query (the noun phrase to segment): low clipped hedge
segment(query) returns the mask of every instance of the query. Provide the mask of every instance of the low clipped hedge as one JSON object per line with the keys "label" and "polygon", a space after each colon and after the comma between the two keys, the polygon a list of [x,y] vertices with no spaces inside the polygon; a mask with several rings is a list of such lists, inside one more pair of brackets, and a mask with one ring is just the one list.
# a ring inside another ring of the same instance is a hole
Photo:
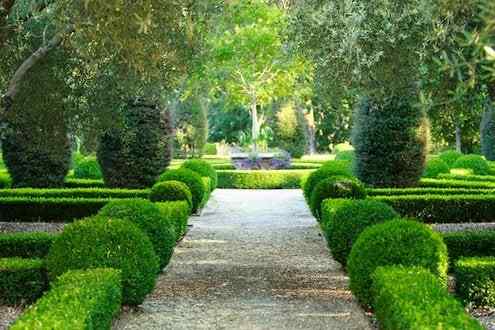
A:
{"label": "low clipped hedge", "polygon": [[70,178],[66,178],[64,185],[65,188],[105,188],[106,186],[103,180],[97,179],[84,179]]}
{"label": "low clipped hedge", "polygon": [[116,219],[108,219],[101,217],[82,220],[66,226],[63,232],[56,239],[46,258],[46,264],[50,278],[55,279],[67,271],[72,270],[99,268],[113,268],[121,270],[123,293],[123,303],[131,305],[137,305],[141,304],[154,287],[159,267],[159,258],[154,252],[152,243],[146,234],[136,225],[128,220]]}
{"label": "low clipped hedge", "polygon": [[454,270],[456,281],[456,292],[465,303],[472,303],[478,306],[495,306],[495,257],[473,257],[471,258],[461,258],[455,263]]}
{"label": "low clipped hedge", "polygon": [[443,174],[439,175],[438,179],[452,180],[456,180],[474,182],[486,182],[495,183],[495,176],[491,175],[464,175],[452,174],[448,173],[450,174]]}
{"label": "low clipped hedge", "polygon": [[232,171],[218,171],[218,187],[225,189],[299,189],[301,186],[301,181],[305,179],[312,171],[310,170],[236,170]]}
{"label": "low clipped hedge", "polygon": [[159,209],[163,217],[167,219],[174,227],[174,230],[176,234],[176,240],[178,240],[184,236],[187,230],[188,221],[191,209],[189,204],[185,201],[178,201],[174,202],[160,202],[154,203]]}
{"label": "low clipped hedge", "polygon": [[169,218],[165,217],[158,207],[153,202],[146,200],[139,200],[118,201],[113,201],[109,203],[101,209],[98,215],[106,218],[127,220],[135,224],[147,234],[153,246],[154,250],[160,261],[160,269],[163,269],[169,262],[172,256],[174,250],[177,235],[175,231],[175,226]]}
{"label": "low clipped hedge", "polygon": [[425,167],[424,174],[423,172],[423,177],[430,178],[435,178],[444,173],[449,173],[450,169],[449,167],[444,161],[439,158],[435,158],[428,161]]}
{"label": "low clipped hedge", "polygon": [[448,249],[449,257],[449,261],[452,266],[453,264],[462,257],[472,257],[495,256],[495,230],[468,230],[466,231],[452,232],[443,234],[443,239]]}
{"label": "low clipped hedge", "polygon": [[80,271],[69,271],[58,278],[52,285],[51,290],[21,315],[11,328],[12,330],[37,329],[111,329],[113,317],[119,312],[122,299],[122,288],[119,270],[111,269],[95,269]]}
{"label": "low clipped hedge", "polygon": [[397,218],[400,215],[394,211],[391,207],[384,203],[372,200],[355,200],[341,199],[331,200],[325,200],[322,207],[323,215],[321,225],[331,253],[335,260],[345,265],[354,243],[363,230],[370,226]]}
{"label": "low clipped hedge", "polygon": [[193,203],[192,212],[195,213],[200,209],[202,204],[204,203],[205,197],[208,192],[205,186],[205,184],[201,176],[195,172],[191,170],[184,168],[179,168],[181,169],[168,170],[160,176],[160,182],[171,181],[178,181],[182,182],[187,185],[192,195],[192,201]]}
{"label": "low clipped hedge", "polygon": [[453,223],[476,222],[495,222],[495,195],[403,195],[401,196],[375,196],[373,199],[387,203],[403,216],[412,217],[420,219],[426,223]]}
{"label": "low clipped hedge", "polygon": [[4,189],[0,190],[0,198],[13,197],[47,198],[148,198],[149,190],[125,189],[95,188],[78,188],[56,189],[43,189],[21,188],[19,189]]}
{"label": "low clipped hedge", "polygon": [[474,181],[458,180],[436,179],[431,179],[425,178],[420,180],[420,187],[431,188],[458,188],[479,189],[495,189],[495,183],[491,182]]}
{"label": "low clipped hedge", "polygon": [[315,171],[314,171],[308,176],[306,181],[304,182],[303,189],[304,196],[307,202],[309,202],[311,198],[311,194],[318,183],[327,178],[334,176],[339,176],[352,177],[352,172],[350,162],[346,161],[330,161],[323,164],[322,167]]}
{"label": "low clipped hedge", "polygon": [[357,179],[343,176],[334,176],[322,180],[313,189],[309,203],[310,210],[316,219],[321,219],[322,212],[321,207],[322,202],[326,199],[332,198],[335,199],[341,198],[358,199],[362,199],[366,198],[366,190],[363,184],[358,181]]}
{"label": "low clipped hedge", "polygon": [[370,189],[367,189],[367,196],[387,196],[410,195],[468,195],[495,194],[495,189],[481,189],[459,188],[374,188]]}
{"label": "low clipped hedge", "polygon": [[216,190],[218,183],[218,176],[216,171],[211,164],[203,160],[197,159],[192,159],[184,162],[181,167],[184,168],[189,169],[197,173],[201,176],[210,178],[211,182],[211,191]]}
{"label": "low clipped hedge", "polygon": [[188,187],[185,183],[178,181],[166,181],[164,182],[160,182],[154,185],[151,190],[149,197],[151,201],[155,202],[178,201],[186,201],[192,209],[192,195]]}
{"label": "low clipped hedge", "polygon": [[469,155],[464,155],[460,157],[456,160],[452,166],[452,168],[457,168],[468,169],[472,170],[474,174],[479,175],[485,175],[489,174],[490,170],[488,163],[482,156],[478,155],[471,154]]}
{"label": "low clipped hedge", "polygon": [[41,296],[48,286],[48,279],[45,266],[42,260],[38,259],[8,258],[0,258],[0,305],[16,305],[33,302]]}
{"label": "low clipped hedge", "polygon": [[440,234],[434,232],[426,225],[410,220],[392,220],[366,228],[359,236],[353,246],[347,263],[350,280],[350,288],[359,301],[366,305],[371,305],[373,301],[373,295],[371,290],[372,282],[371,274],[380,266],[391,266],[396,265],[424,267],[440,279],[441,283],[446,287],[448,262],[447,249]]}
{"label": "low clipped hedge", "polygon": [[372,291],[374,295],[373,304],[375,314],[380,324],[380,328],[386,330],[409,329],[451,329],[480,330],[484,329],[478,321],[470,317],[459,302],[447,292],[444,283],[426,269],[415,267],[380,267],[372,274]]}
{"label": "low clipped hedge", "polygon": [[20,233],[12,233],[0,234],[0,258],[10,258],[14,257],[25,258],[44,258],[47,254],[57,235],[48,233],[38,232],[30,233],[26,232]]}

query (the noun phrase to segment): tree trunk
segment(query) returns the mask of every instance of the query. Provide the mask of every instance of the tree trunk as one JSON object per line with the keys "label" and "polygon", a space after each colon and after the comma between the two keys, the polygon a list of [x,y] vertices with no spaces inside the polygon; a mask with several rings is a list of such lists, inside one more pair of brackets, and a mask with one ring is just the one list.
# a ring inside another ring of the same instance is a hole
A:
{"label": "tree trunk", "polygon": [[307,124],[307,129],[308,147],[308,151],[310,155],[312,155],[316,153],[316,130],[314,116],[314,111],[312,108],[306,116],[305,116]]}
{"label": "tree trunk", "polygon": [[257,154],[257,142],[259,135],[258,115],[257,110],[257,102],[256,98],[253,98],[253,100],[251,104],[251,108],[252,126],[252,137],[253,147],[252,151]]}
{"label": "tree trunk", "polygon": [[459,125],[460,124],[456,124],[455,134],[456,136],[456,149],[458,152],[462,152],[462,134],[461,129]]}

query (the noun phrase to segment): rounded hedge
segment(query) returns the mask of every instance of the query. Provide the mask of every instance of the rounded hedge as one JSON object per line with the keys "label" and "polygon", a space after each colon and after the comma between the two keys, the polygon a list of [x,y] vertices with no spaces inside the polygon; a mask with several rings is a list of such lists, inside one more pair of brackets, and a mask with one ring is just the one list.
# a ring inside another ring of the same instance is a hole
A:
{"label": "rounded hedge", "polygon": [[464,155],[462,153],[455,150],[448,150],[439,154],[439,159],[440,159],[446,163],[449,167],[450,168],[452,168],[454,164],[457,160],[458,159]]}
{"label": "rounded hedge", "polygon": [[[325,204],[327,216],[323,225],[326,237],[331,253],[335,260],[346,266],[346,264],[353,245],[359,236],[367,227],[390,220],[397,218],[400,216],[391,206],[382,202],[369,199],[364,200],[339,200],[334,203],[329,203]],[[331,204],[335,204],[335,207]]]}
{"label": "rounded hedge", "polygon": [[218,184],[218,176],[216,171],[211,164],[205,161],[198,159],[191,159],[193,160],[188,160],[183,163],[181,167],[184,168],[189,169],[197,173],[201,176],[210,178],[211,182],[211,189],[212,191],[216,189]]}
{"label": "rounded hedge", "polygon": [[318,169],[310,174],[307,178],[303,186],[303,191],[305,199],[309,204],[313,190],[320,181],[329,177],[334,176],[339,176],[352,177],[352,172],[350,162],[346,161],[330,161],[325,163]]}
{"label": "rounded hedge", "polygon": [[439,174],[448,173],[450,172],[450,169],[448,165],[442,160],[438,158],[435,158],[428,161],[423,174],[423,177],[430,178],[436,178]]}
{"label": "rounded hedge", "polygon": [[335,160],[339,160],[353,162],[355,159],[355,154],[354,150],[345,150],[337,153],[335,157]]}
{"label": "rounded hedge", "polygon": [[153,202],[177,201],[186,200],[192,209],[192,196],[191,192],[186,184],[182,182],[178,181],[165,181],[157,183],[153,186],[150,192],[150,200]]}
{"label": "rounded hedge", "polygon": [[363,184],[358,181],[357,179],[343,176],[333,176],[320,181],[315,187],[312,192],[309,205],[314,218],[321,219],[321,205],[324,200],[331,198],[335,199],[339,198],[362,199],[366,198],[366,190]]}
{"label": "rounded hedge", "polygon": [[163,269],[169,262],[172,256],[176,243],[177,234],[175,232],[174,225],[161,214],[160,210],[152,201],[136,199],[134,200],[118,200],[110,202],[101,209],[98,214],[100,216],[115,219],[121,219],[130,221],[135,224],[148,235],[156,254],[160,260],[160,269]]}
{"label": "rounded hedge", "polygon": [[371,276],[378,267],[391,265],[414,266],[422,267],[430,271],[435,275],[446,285],[448,260],[447,249],[440,234],[435,232],[426,225],[410,220],[394,220],[369,227],[362,232],[353,246],[347,263],[350,280],[350,287],[353,293],[363,304],[372,305],[372,294],[371,290],[372,282]]}
{"label": "rounded hedge", "polygon": [[74,168],[74,177],[80,179],[102,179],[102,175],[100,167],[96,158],[89,157],[77,161]]}
{"label": "rounded hedge", "polygon": [[46,259],[47,269],[52,280],[69,270],[103,268],[113,268],[121,270],[123,290],[123,303],[131,305],[137,305],[141,304],[154,287],[159,267],[159,259],[154,252],[152,244],[147,235],[132,222],[120,219],[106,219],[101,217],[82,220],[67,225],[54,242]]}
{"label": "rounded hedge", "polygon": [[178,181],[182,182],[187,185],[192,195],[192,212],[194,213],[198,211],[201,206],[207,192],[203,181],[201,176],[197,173],[191,170],[184,168],[179,168],[181,169],[168,170],[160,176],[160,182],[167,181]]}
{"label": "rounded hedge", "polygon": [[487,161],[480,155],[471,154],[469,155],[465,155],[458,158],[455,162],[452,167],[454,168],[471,169],[475,175],[485,175],[489,174],[490,167]]}

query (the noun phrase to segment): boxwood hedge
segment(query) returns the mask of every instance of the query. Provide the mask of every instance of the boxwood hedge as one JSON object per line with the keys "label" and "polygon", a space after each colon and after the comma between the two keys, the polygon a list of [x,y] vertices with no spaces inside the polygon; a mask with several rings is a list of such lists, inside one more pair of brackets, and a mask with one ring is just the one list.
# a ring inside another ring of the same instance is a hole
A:
{"label": "boxwood hedge", "polygon": [[461,258],[455,263],[454,270],[456,281],[456,291],[457,293],[465,303],[472,303],[478,306],[495,306],[495,257],[474,257],[470,258]]}
{"label": "boxwood hedge", "polygon": [[169,181],[179,181],[185,183],[188,187],[191,192],[192,196],[193,205],[192,212],[195,213],[200,209],[202,204],[204,203],[205,197],[208,192],[205,186],[205,184],[201,176],[195,172],[191,170],[184,168],[178,169],[165,171],[160,177],[160,182]]}
{"label": "boxwood hedge", "polygon": [[456,261],[462,257],[472,257],[495,256],[495,230],[468,230],[466,231],[452,232],[443,234],[443,239],[448,249],[449,257],[449,262],[452,266]]}
{"label": "boxwood hedge", "polygon": [[34,232],[32,233],[26,232],[20,233],[10,233],[0,234],[0,258],[9,258],[13,257],[28,258],[44,258],[47,254],[57,235],[49,233],[39,232]]}
{"label": "boxwood hedge", "polygon": [[219,177],[218,187],[226,189],[299,189],[301,186],[301,181],[309,175],[312,171],[310,170],[256,170],[251,171],[247,170],[239,170],[227,171],[218,171],[218,179]]}
{"label": "boxwood hedge", "polygon": [[13,305],[17,305],[25,303],[32,303],[41,296],[48,286],[48,279],[45,266],[42,260],[38,259],[8,258],[0,258],[0,304]]}
{"label": "boxwood hedge", "polygon": [[218,176],[216,170],[212,166],[212,165],[207,162],[203,160],[197,159],[192,159],[184,162],[181,167],[189,169],[197,173],[203,177],[209,177],[211,181],[211,185],[212,191],[216,189],[218,184]]}

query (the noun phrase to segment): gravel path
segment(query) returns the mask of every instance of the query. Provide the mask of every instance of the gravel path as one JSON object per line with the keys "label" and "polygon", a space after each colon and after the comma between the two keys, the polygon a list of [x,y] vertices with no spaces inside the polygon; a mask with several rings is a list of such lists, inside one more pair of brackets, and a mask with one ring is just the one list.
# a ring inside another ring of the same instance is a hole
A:
{"label": "gravel path", "polygon": [[124,311],[114,325],[114,329],[329,329],[372,329],[369,319],[354,300],[347,286],[348,280],[337,262],[333,261],[299,190],[262,191],[258,190],[217,190],[202,216],[190,219],[193,227],[177,248],[171,264],[161,276],[153,293],[140,308]]}

